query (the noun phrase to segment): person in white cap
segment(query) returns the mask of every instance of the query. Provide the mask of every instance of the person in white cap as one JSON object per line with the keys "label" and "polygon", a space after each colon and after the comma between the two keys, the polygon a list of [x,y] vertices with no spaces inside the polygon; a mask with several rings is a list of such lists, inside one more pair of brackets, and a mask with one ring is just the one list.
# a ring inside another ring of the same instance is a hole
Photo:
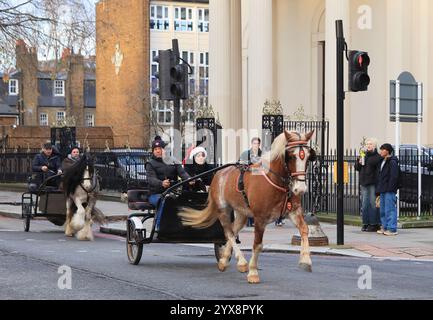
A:
{"label": "person in white cap", "polygon": [[[206,162],[207,156],[207,152],[205,148],[199,146],[193,149],[190,154],[189,159],[193,162],[185,165],[185,171],[192,177],[196,176],[203,173],[213,169],[214,167]],[[202,176],[193,187],[193,191],[207,191],[207,187],[212,183],[213,174]]]}

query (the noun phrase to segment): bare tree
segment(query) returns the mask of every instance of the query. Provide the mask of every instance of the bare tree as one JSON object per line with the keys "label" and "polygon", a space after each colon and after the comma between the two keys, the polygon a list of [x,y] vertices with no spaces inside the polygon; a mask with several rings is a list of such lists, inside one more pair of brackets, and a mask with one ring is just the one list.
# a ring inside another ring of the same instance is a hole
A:
{"label": "bare tree", "polygon": [[37,48],[39,56],[45,59],[60,59],[63,48],[70,48],[85,55],[94,53],[95,43],[95,13],[93,0],[0,0],[0,69],[6,70],[14,65],[15,55],[15,46],[17,41],[22,40],[30,46]]}

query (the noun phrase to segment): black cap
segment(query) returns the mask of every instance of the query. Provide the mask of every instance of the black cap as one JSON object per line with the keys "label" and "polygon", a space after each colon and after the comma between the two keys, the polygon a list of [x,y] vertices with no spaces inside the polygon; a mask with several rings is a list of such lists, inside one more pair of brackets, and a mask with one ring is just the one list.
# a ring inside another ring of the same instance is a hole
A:
{"label": "black cap", "polygon": [[154,140],[152,144],[152,151],[156,148],[158,148],[159,147],[164,149],[166,145],[166,143],[162,140]]}
{"label": "black cap", "polygon": [[53,148],[51,143],[46,143],[43,145],[43,149],[45,149],[49,150]]}
{"label": "black cap", "polygon": [[392,154],[394,151],[394,150],[391,144],[385,143],[387,144],[383,144],[380,148],[380,150],[386,150],[390,153],[388,154]]}

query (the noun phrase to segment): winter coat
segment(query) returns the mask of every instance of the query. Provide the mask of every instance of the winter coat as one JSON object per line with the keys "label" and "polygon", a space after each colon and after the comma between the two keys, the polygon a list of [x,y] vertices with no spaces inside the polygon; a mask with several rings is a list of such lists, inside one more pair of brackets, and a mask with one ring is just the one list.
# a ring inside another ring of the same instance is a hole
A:
{"label": "winter coat", "polygon": [[247,150],[242,153],[240,157],[240,161],[246,162],[249,164],[254,164],[259,162],[262,155],[262,150],[259,148],[257,156],[252,155],[252,149]]}
{"label": "winter coat", "polygon": [[[56,175],[61,168],[61,163],[59,155],[53,153],[50,157],[47,157],[42,151],[39,155],[38,153],[33,160],[32,167],[33,176],[32,177],[33,182],[39,185],[46,179],[51,176]],[[43,166],[47,166],[52,172],[48,171],[49,172],[43,172],[42,169]]]}
{"label": "winter coat", "polygon": [[75,158],[73,158],[70,154],[63,160],[62,164],[62,168],[63,172],[65,172],[77,162],[81,159],[81,157]]}
{"label": "winter coat", "polygon": [[386,193],[391,192],[396,193],[398,188],[398,184],[399,168],[398,158],[394,156],[383,160],[381,164],[385,161],[383,168],[379,164],[378,182],[376,188],[376,193],[380,194],[381,193]]}
{"label": "winter coat", "polygon": [[[207,163],[205,163],[202,165],[197,164],[194,159],[194,163],[185,165],[185,171],[192,177],[193,177],[208,171],[214,169],[214,166]],[[202,180],[200,181],[196,181],[195,185],[191,186],[190,185],[191,190],[196,191],[206,191],[206,186],[210,186],[211,183],[214,175],[214,173],[212,174],[206,175],[200,178]]]}
{"label": "winter coat", "polygon": [[162,186],[162,182],[165,180],[177,181],[179,176],[183,180],[189,179],[190,177],[183,168],[181,164],[171,158],[165,159],[152,157],[150,161],[146,163],[146,170],[151,194],[159,194],[163,193],[166,189]]}
{"label": "winter coat", "polygon": [[359,172],[360,185],[364,186],[375,185],[377,182],[377,176],[379,167],[378,167],[381,162],[383,158],[378,154],[376,150],[373,152],[367,152],[365,158],[365,165],[363,166],[357,161],[355,165],[355,169]]}

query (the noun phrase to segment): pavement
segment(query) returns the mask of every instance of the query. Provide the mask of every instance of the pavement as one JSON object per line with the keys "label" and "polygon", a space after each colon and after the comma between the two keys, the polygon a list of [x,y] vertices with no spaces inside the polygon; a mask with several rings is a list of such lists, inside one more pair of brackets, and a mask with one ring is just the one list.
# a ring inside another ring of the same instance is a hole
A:
{"label": "pavement", "polygon": [[[329,240],[329,245],[322,247],[310,247],[311,254],[320,255],[330,255],[366,258],[400,260],[433,261],[433,228],[405,229],[400,229],[397,236],[389,237],[375,233],[360,232],[360,227],[354,226],[344,226],[344,232],[345,246],[337,246],[336,224],[321,222],[321,228]],[[299,233],[289,220],[285,220],[285,224],[279,227],[269,223],[264,235],[264,251],[274,252],[299,253],[301,247],[291,245],[292,236]],[[109,223],[100,227],[102,233],[125,235],[125,222],[127,215],[134,212],[129,210],[126,204],[118,201],[98,200],[97,206],[108,218]],[[16,191],[0,191],[0,216],[21,219],[21,206],[12,204],[21,202],[21,192]],[[241,231],[239,236],[241,241],[240,248],[244,250],[251,250],[254,237],[254,228],[246,227]],[[121,195],[108,194],[101,198],[105,199],[119,200]],[[194,246],[205,247],[213,247],[213,244],[194,244]],[[145,229],[150,230],[152,226],[148,225]]]}

